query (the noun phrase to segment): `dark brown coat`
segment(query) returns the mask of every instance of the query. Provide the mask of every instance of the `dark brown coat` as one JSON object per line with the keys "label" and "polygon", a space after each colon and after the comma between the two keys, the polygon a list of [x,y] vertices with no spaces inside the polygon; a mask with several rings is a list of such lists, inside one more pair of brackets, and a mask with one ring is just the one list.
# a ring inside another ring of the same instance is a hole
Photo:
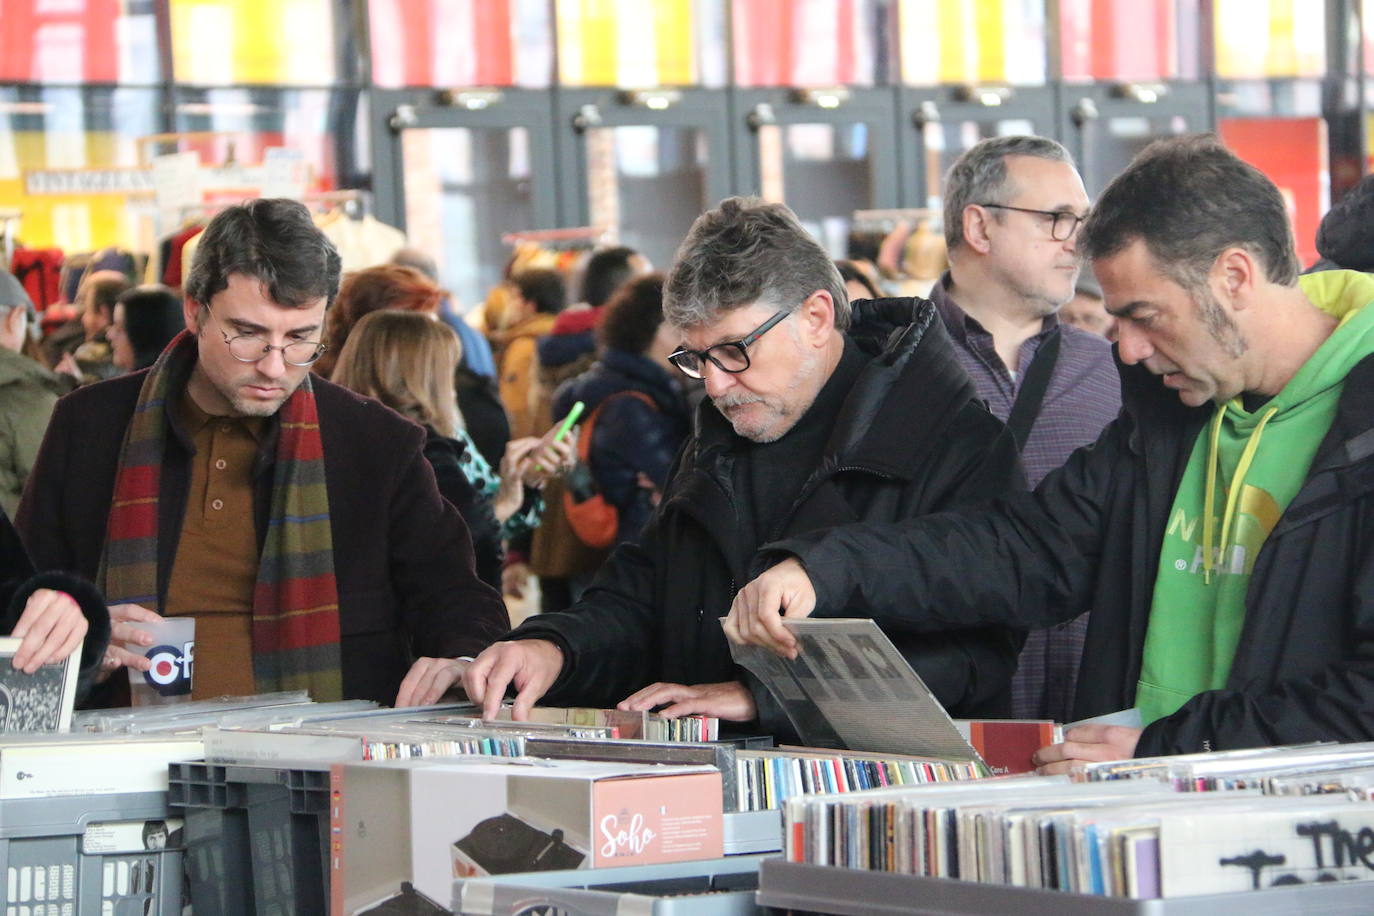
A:
{"label": "dark brown coat", "polygon": [[[414,657],[473,655],[508,630],[508,619],[500,596],[475,576],[470,536],[460,516],[439,494],[431,468],[423,456],[424,430],[377,402],[312,376],[320,420],[339,597],[344,696],[391,703]],[[59,401],[15,521],[37,568],[69,571],[95,581],[102,552],[118,457],[145,373],[139,372],[78,390]],[[171,420],[161,477],[159,512],[159,552],[158,594],[164,600],[189,486],[191,445]],[[269,512],[277,428],[272,426],[255,463],[255,520],[260,547]]]}

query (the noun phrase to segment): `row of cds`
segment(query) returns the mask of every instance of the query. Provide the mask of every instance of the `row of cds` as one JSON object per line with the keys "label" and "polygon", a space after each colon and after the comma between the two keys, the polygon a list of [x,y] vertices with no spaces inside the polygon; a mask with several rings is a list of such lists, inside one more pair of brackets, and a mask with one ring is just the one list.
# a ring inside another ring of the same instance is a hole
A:
{"label": "row of cds", "polygon": [[821,751],[798,748],[785,748],[777,750],[741,750],[736,753],[738,811],[755,811],[779,808],[790,797],[823,793],[845,793],[878,788],[949,782],[987,777],[987,768],[980,762],[953,762],[924,758]]}
{"label": "row of cds", "polygon": [[1273,749],[1236,756],[1215,754],[1091,767],[1073,782],[1064,777],[1010,777],[970,782],[789,798],[784,804],[786,857],[793,862],[1138,899],[1239,891],[1298,884],[1374,880],[1374,811],[1368,788],[1373,748],[1360,745]]}

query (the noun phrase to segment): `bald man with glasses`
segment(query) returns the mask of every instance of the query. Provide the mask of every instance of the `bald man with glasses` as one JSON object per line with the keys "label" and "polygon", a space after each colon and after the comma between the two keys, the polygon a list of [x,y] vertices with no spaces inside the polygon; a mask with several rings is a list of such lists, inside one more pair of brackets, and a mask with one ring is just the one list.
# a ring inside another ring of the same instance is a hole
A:
{"label": "bald man with glasses", "polygon": [[[683,341],[669,359],[687,376],[703,380],[707,394],[654,515],[637,542],[620,544],[583,598],[568,611],[531,618],[468,665],[463,677],[468,694],[492,715],[513,685],[517,719],[533,704],[612,706],[635,710],[661,708],[666,715],[707,714],[791,738],[793,729],[767,693],[732,663],[720,621],[739,585],[752,575],[760,548],[780,538],[855,521],[897,520],[982,499],[1018,486],[1021,476],[1011,438],[980,404],[931,303],[917,299],[849,300],[833,262],[784,205],[734,197],[695,221],[665,285],[665,319]],[[945,705],[958,716],[1004,714],[1020,633],[1002,628],[969,628],[916,642],[890,634]]]}
{"label": "bald man with glasses", "polygon": [[71,570],[94,581],[110,601],[113,632],[97,703],[123,702],[124,666],[148,672],[150,637],[134,625],[189,615],[197,621],[193,692],[198,697],[304,689],[316,700],[365,699],[404,705],[456,656],[476,654],[509,627],[502,599],[475,575],[471,540],[459,514],[441,496],[423,449],[426,432],[378,403],[331,384],[309,371],[326,347],[323,323],[339,286],[340,258],[302,205],[288,200],[255,200],[222,211],[207,226],[186,282],[184,309],[186,328],[149,369],[81,389],[58,403],[15,521],[38,567]]}

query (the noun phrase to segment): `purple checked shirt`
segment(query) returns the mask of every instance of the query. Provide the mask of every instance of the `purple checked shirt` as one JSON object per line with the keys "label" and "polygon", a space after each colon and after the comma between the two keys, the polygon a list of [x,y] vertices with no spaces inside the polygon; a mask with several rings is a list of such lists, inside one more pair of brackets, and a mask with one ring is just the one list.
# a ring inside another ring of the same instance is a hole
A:
{"label": "purple checked shirt", "polygon": [[[1021,345],[1018,374],[1014,378],[997,353],[992,335],[957,305],[948,295],[949,276],[947,272],[929,293],[953,339],[958,356],[992,413],[1005,422],[1011,411],[1020,382],[1048,332],[1060,326],[1062,336],[1058,356],[1041,408],[1021,455],[1028,483],[1033,488],[1051,471],[1063,464],[1074,450],[1095,441],[1104,427],[1116,417],[1120,407],[1119,377],[1109,342],[1075,327],[1061,324],[1056,315],[1046,318],[1041,331]],[[1018,718],[1051,718],[1063,723],[1071,719],[1078,667],[1087,626],[1086,613],[1070,623],[1029,634],[1012,684],[1013,715]]]}

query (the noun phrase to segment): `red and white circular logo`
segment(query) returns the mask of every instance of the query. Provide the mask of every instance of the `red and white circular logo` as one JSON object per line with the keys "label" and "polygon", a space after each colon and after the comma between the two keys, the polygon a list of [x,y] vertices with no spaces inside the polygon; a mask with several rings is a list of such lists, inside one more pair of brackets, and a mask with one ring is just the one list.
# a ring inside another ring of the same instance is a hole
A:
{"label": "red and white circular logo", "polygon": [[151,662],[151,668],[143,674],[148,685],[165,697],[190,693],[191,683],[187,672],[183,654],[173,646],[161,645],[150,649],[144,654]]}

